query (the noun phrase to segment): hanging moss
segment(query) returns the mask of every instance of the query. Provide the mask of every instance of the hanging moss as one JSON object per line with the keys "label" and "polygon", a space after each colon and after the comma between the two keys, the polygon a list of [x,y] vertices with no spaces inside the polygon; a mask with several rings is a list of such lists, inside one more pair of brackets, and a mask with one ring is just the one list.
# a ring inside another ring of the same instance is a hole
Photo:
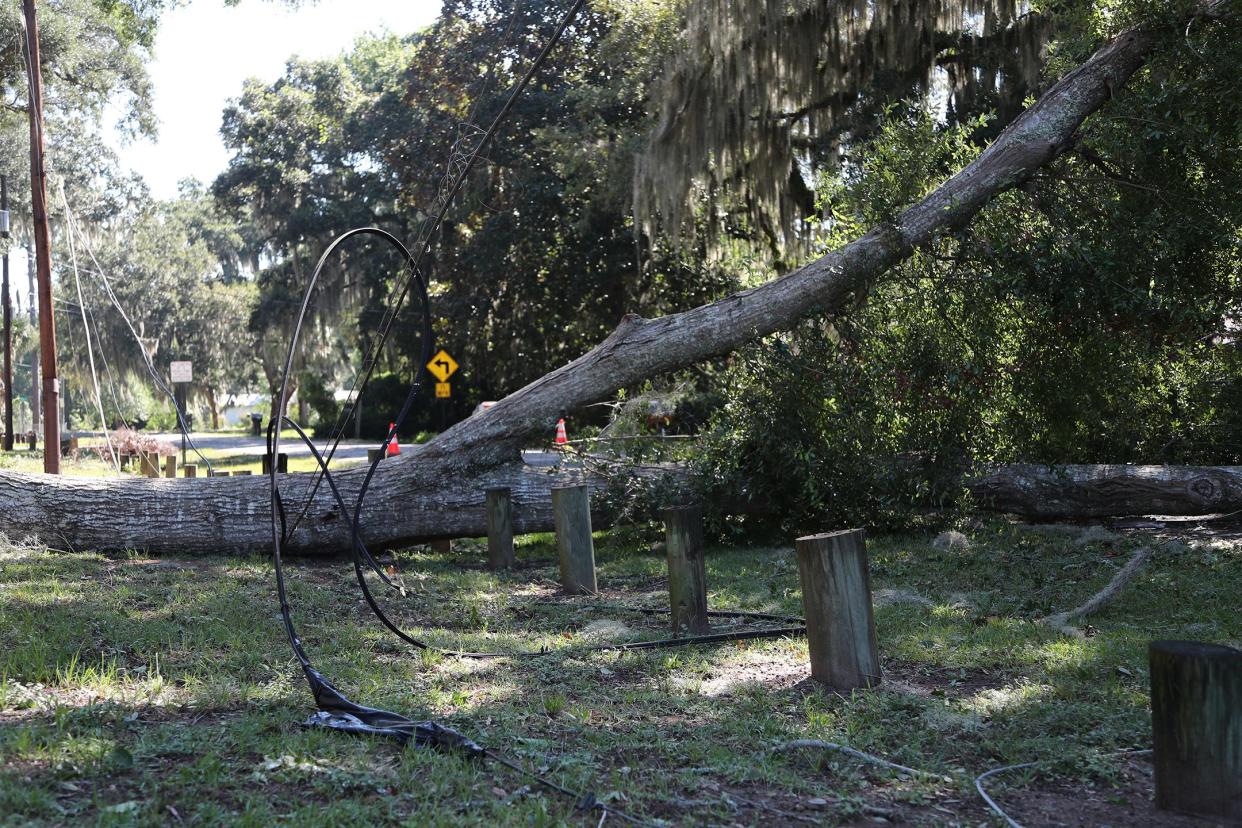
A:
{"label": "hanging moss", "polygon": [[731,211],[764,236],[776,257],[804,248],[814,199],[803,173],[809,159],[833,162],[844,144],[866,126],[885,102],[914,93],[929,94],[934,81],[945,84],[948,115],[971,114],[980,101],[989,108],[1015,111],[1038,76],[1050,28],[1046,17],[1024,12],[1016,0],[917,0],[913,2],[877,2],[873,0],[694,0],[685,5],[681,46],[667,67],[656,95],[660,117],[635,170],[635,213],[640,227],[651,236],[659,229],[683,240],[696,223],[718,237]]}

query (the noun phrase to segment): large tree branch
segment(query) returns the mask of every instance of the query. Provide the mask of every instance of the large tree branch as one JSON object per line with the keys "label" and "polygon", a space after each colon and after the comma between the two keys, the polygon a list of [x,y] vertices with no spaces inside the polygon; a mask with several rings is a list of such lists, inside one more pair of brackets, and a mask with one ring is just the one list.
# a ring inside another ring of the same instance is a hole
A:
{"label": "large tree branch", "polygon": [[[1019,184],[1071,146],[1077,128],[1142,66],[1155,41],[1154,32],[1139,27],[1120,34],[1048,91],[973,162],[890,223],[776,280],[694,309],[651,320],[630,315],[596,348],[502,400],[492,409],[461,422],[428,443],[380,465],[363,516],[364,534],[372,544],[396,544],[430,537],[482,535],[484,488],[499,484],[511,485],[518,531],[551,528],[546,494],[555,476],[520,468],[519,447],[530,434],[547,433],[562,412],[611,397],[618,388],[729,352],[751,340],[795,325],[800,319],[832,313],[919,246],[965,225],[991,198]],[[0,472],[0,501],[6,533],[56,545],[194,552],[264,550],[268,547],[268,497],[264,478],[216,478],[190,481],[88,480]],[[328,551],[348,548],[349,529],[324,486],[289,545],[293,550]],[[287,504],[297,504],[309,491],[309,475],[293,475],[282,482]],[[336,476],[349,504],[360,484],[362,473],[348,470]],[[1218,0],[1205,7],[1214,14],[1226,5]]]}

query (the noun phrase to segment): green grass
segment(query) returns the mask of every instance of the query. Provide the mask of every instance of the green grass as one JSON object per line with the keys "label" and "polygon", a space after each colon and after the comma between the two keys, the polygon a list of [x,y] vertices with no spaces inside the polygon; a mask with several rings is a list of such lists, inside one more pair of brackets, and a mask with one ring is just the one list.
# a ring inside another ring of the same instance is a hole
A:
{"label": "green grass", "polygon": [[[975,775],[997,765],[1046,759],[1038,774],[1016,774],[993,789],[1056,781],[1107,787],[1119,773],[1113,751],[1149,743],[1145,643],[1156,636],[1242,643],[1234,586],[1242,577],[1241,547],[1221,542],[1164,545],[1121,597],[1091,621],[1095,635],[1072,640],[1033,622],[1045,614],[1075,606],[1104,585],[1138,540],[1089,542],[992,523],[974,532],[970,549],[938,550],[924,537],[871,538],[874,589],[915,591],[931,603],[877,603],[877,625],[886,681],[877,691],[838,695],[809,681],[805,641],[797,638],[645,652],[586,652],[583,645],[613,637],[660,637],[662,620],[616,610],[611,605],[657,605],[664,599],[663,556],[650,552],[651,535],[619,531],[596,536],[601,599],[562,597],[555,588],[554,548],[548,536],[523,537],[518,558],[549,563],[499,575],[461,565],[485,557],[479,542],[459,542],[448,556],[417,548],[389,556],[407,592],[382,598],[408,630],[443,646],[514,651],[547,647],[548,657],[477,662],[412,652],[380,627],[361,604],[347,563],[298,561],[290,566],[290,592],[300,633],[316,666],[357,702],[441,721],[576,790],[586,790],[628,812],[673,824],[843,822],[894,809],[919,824],[982,824],[990,821],[970,786]],[[313,706],[280,627],[266,560],[109,557],[4,546],[0,556],[0,825],[152,825],[597,824],[597,820],[503,767],[300,727]],[[796,565],[790,548],[712,549],[707,563],[712,605],[801,614]],[[909,779],[835,755],[772,753],[772,746],[795,738],[831,739],[940,776]]]}

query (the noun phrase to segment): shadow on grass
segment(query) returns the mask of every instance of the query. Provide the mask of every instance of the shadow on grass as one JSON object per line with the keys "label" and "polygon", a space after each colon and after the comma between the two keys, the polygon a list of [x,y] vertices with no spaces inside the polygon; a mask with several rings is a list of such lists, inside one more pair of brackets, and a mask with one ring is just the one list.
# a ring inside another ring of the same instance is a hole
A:
{"label": "shadow on grass", "polygon": [[[1240,633],[1216,580],[1242,575],[1236,553],[1160,554],[1126,594],[1097,618],[1098,634],[1083,641],[1067,639],[1033,623],[1038,616],[1074,605],[1103,585],[1133,542],[1090,545],[1027,536],[1003,525],[977,533],[971,549],[935,550],[921,537],[871,540],[876,587],[918,592],[928,603],[894,603],[876,611],[887,682],[878,691],[838,695],[809,681],[804,641],[791,639],[650,652],[584,653],[590,622],[619,622],[600,635],[661,635],[663,620],[601,609],[599,600],[558,597],[553,566],[500,574],[459,568],[460,557],[481,556],[480,544],[462,543],[452,557],[415,550],[391,557],[408,594],[385,599],[400,620],[440,644],[485,649],[552,648],[548,657],[474,662],[414,653],[378,626],[360,602],[348,563],[291,563],[291,595],[303,637],[316,664],[355,700],[416,717],[436,717],[571,788],[590,791],[628,810],[677,822],[787,822],[824,816],[848,821],[878,810],[917,821],[934,806],[977,824],[984,815],[969,786],[974,773],[1007,762],[1050,760],[1044,775],[1107,783],[1117,767],[1104,753],[1147,743],[1145,640],[1209,623],[1226,638]],[[312,707],[281,631],[266,562],[148,560],[16,552],[0,558],[0,628],[11,631],[0,659],[0,810],[38,822],[158,823],[176,815],[203,824],[477,823],[582,821],[565,802],[522,787],[528,782],[510,771],[298,727]],[[797,614],[800,598],[792,550],[724,549],[708,555],[712,604]],[[652,605],[663,599],[663,559],[632,538],[609,534],[598,539],[599,576],[608,601]],[[947,777],[949,781],[901,778],[828,753],[773,754],[772,746],[797,737],[841,742]],[[526,559],[554,558],[546,536],[521,545]]]}

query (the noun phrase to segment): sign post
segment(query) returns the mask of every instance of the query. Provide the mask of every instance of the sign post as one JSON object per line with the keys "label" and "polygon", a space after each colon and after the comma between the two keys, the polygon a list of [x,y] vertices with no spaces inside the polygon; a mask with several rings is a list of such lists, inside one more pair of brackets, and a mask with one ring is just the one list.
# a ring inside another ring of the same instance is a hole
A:
{"label": "sign post", "polygon": [[186,447],[188,423],[186,413],[187,391],[188,385],[192,380],[192,361],[172,361],[170,365],[170,373],[172,382],[174,383],[178,422],[178,426],[181,433],[181,460],[183,467],[186,463]]}
{"label": "sign post", "polygon": [[[451,384],[447,381],[458,369],[458,364],[445,350],[441,349],[426,366],[427,370],[437,379],[435,386],[435,398],[446,400],[451,398]],[[442,407],[441,412],[441,429],[444,429],[445,411]]]}

